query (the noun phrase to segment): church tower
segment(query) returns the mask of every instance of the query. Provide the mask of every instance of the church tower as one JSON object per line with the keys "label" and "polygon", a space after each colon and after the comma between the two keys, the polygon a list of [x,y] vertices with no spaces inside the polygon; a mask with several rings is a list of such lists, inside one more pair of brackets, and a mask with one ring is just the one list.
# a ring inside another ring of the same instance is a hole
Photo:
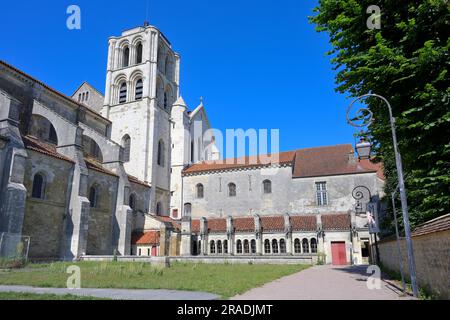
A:
{"label": "church tower", "polygon": [[148,211],[160,215],[169,215],[170,197],[171,151],[172,146],[171,133],[172,122],[171,117],[172,104],[179,98],[179,74],[180,56],[172,50],[170,43],[158,29],[146,23],[144,26],[125,31],[118,37],[110,37],[109,42],[105,98],[104,105],[100,113],[113,123],[111,130],[111,138],[123,146],[125,166],[127,173],[151,184],[151,198]]}

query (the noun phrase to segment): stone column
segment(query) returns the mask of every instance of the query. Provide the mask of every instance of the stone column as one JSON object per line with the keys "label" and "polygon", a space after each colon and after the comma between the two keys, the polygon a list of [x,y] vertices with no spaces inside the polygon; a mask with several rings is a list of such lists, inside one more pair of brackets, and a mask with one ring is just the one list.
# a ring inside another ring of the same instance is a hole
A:
{"label": "stone column", "polygon": [[228,255],[233,255],[234,251],[234,240],[233,242],[234,236],[234,232],[233,221],[231,216],[227,216],[226,220],[227,226],[227,235],[228,251]]}
{"label": "stone column", "polygon": [[256,237],[256,250],[257,255],[262,255],[262,230],[261,225],[260,218],[256,213],[254,216],[255,233]]}
{"label": "stone column", "polygon": [[[327,253],[327,249],[325,241],[325,236],[322,223],[322,216],[321,214],[317,214],[316,216],[317,232],[317,239],[318,253],[328,254]],[[327,255],[326,259],[328,262],[329,257]]]}
{"label": "stone column", "polygon": [[286,254],[288,255],[292,255],[293,252],[292,247],[292,229],[291,225],[290,218],[289,214],[286,213],[284,216],[285,231],[286,237],[285,236],[286,246]]}
{"label": "stone column", "polygon": [[189,216],[184,216],[182,217],[181,230],[181,255],[184,256],[188,256],[192,255],[192,249],[191,247],[192,243],[191,222],[191,217]]}
{"label": "stone column", "polygon": [[208,255],[208,249],[209,243],[208,245],[208,240],[207,223],[206,218],[202,217],[200,220],[200,233],[202,240],[202,252],[201,250],[202,255]]}

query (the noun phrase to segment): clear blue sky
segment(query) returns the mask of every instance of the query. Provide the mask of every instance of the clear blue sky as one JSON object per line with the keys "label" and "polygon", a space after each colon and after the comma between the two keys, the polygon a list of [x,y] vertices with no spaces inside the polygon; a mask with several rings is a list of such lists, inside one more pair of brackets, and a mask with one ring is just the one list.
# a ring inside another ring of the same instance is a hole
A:
{"label": "clear blue sky", "polygon": [[[281,150],[346,143],[354,143],[354,129],[345,123],[345,113],[349,100],[334,91],[334,73],[328,57],[324,53],[330,49],[327,35],[317,33],[307,19],[317,1],[282,0],[229,0],[225,1],[197,0],[150,0],[149,21],[165,34],[181,57],[181,93],[190,108],[197,107],[200,95],[204,97],[209,119],[213,127],[220,129],[235,128],[271,128],[280,129]],[[108,37],[142,24],[146,18],[146,0],[109,1],[97,0],[41,1],[9,1],[2,3],[0,58],[12,64],[66,94],[70,96],[82,81],[87,81],[104,93]],[[66,29],[66,8],[72,4],[80,5],[82,15],[82,28],[79,32]]]}

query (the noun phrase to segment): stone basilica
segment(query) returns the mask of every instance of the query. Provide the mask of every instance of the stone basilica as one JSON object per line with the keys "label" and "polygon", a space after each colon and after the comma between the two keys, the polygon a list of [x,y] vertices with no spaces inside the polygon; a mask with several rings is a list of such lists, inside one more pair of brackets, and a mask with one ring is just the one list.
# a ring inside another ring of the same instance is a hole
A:
{"label": "stone basilica", "polygon": [[[28,256],[34,260],[76,259],[88,256],[105,256],[115,254],[129,256],[246,257],[286,258],[315,261],[322,252],[326,263],[340,264],[368,262],[373,237],[368,233],[367,212],[356,207],[368,205],[375,211],[380,210],[384,179],[380,166],[365,160],[358,160],[351,145],[339,145],[282,152],[269,163],[250,157],[221,161],[204,105],[190,109],[179,94],[180,56],[173,50],[169,40],[156,28],[147,24],[110,38],[104,95],[84,82],[70,98],[5,62],[0,61],[0,236],[5,237],[30,237]],[[353,190],[361,185],[367,193],[365,203],[356,203]],[[0,245],[0,254],[8,251],[8,243],[4,240]]]}

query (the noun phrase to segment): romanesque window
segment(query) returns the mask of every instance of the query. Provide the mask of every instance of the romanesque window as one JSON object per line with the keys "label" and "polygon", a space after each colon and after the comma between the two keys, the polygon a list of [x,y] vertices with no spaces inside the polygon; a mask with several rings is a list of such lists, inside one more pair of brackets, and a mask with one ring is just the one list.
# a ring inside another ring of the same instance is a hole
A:
{"label": "romanesque window", "polygon": [[171,62],[170,57],[168,54],[166,57],[164,68],[164,73],[169,80],[170,80],[170,70]]}
{"label": "romanesque window", "polygon": [[278,254],[279,250],[278,252],[278,241],[275,239],[273,239],[272,242],[272,253],[274,254]]}
{"label": "romanesque window", "polygon": [[142,100],[143,94],[143,81],[142,79],[138,79],[136,83],[135,90],[135,101]]}
{"label": "romanesque window", "polygon": [[89,99],[89,92],[86,92],[86,97],[85,101],[87,102]]}
{"label": "romanesque window", "polygon": [[90,207],[93,208],[97,208],[98,206],[98,190],[97,186],[94,185],[90,187],[89,194]]}
{"label": "romanesque window", "polygon": [[272,193],[272,182],[269,180],[265,180],[263,183],[263,188],[264,194],[268,194]]}
{"label": "romanesque window", "polygon": [[215,254],[215,249],[216,249],[215,245],[215,241],[211,241],[210,244],[210,254]]}
{"label": "romanesque window", "polygon": [[286,252],[286,244],[284,239],[281,239],[280,242],[280,252],[281,254],[285,254]]}
{"label": "romanesque window", "polygon": [[141,42],[139,42],[136,47],[136,64],[138,64],[142,63],[142,59],[143,47]]}
{"label": "romanesque window", "polygon": [[321,206],[325,206],[328,205],[328,198],[327,193],[326,182],[317,182],[316,185],[316,193],[317,205]]}
{"label": "romanesque window", "polygon": [[124,162],[128,162],[130,161],[131,147],[131,139],[129,135],[125,135],[122,139],[123,154],[123,158]]}
{"label": "romanesque window", "polygon": [[271,245],[269,240],[267,238],[264,243],[264,251],[266,254],[270,254],[271,252]]}
{"label": "romanesque window", "polygon": [[54,127],[52,126],[54,125],[50,125],[49,130],[49,134],[48,141],[54,144],[57,144],[58,142],[56,131]]}
{"label": "romanesque window", "polygon": [[224,254],[228,254],[228,242],[229,241],[225,240],[223,242],[223,250]]}
{"label": "romanesque window", "polygon": [[229,197],[236,197],[236,185],[233,183],[229,183],[228,186],[228,193]]}
{"label": "romanesque window", "polygon": [[252,254],[256,254],[257,249],[256,246],[256,240],[252,239],[254,240],[251,240],[251,252]]}
{"label": "romanesque window", "polygon": [[195,162],[194,161],[194,154],[195,156],[194,150],[195,152],[194,147],[194,142],[192,139],[191,144],[191,163]]}
{"label": "romanesque window", "polygon": [[156,208],[156,212],[157,216],[161,216],[163,211],[162,204],[161,202],[157,202]]}
{"label": "romanesque window", "polygon": [[131,194],[129,198],[129,206],[133,211],[134,213],[136,210],[136,198],[134,194]]}
{"label": "romanesque window", "polygon": [[127,86],[126,82],[122,82],[120,85],[119,94],[119,104],[126,103],[127,99]]}
{"label": "romanesque window", "polygon": [[301,253],[301,244],[299,239],[297,237],[294,242],[294,249],[295,253],[299,253],[297,254]]}
{"label": "romanesque window", "polygon": [[222,254],[222,243],[219,239],[217,242],[217,252],[218,254]]}
{"label": "romanesque window", "polygon": [[241,240],[237,240],[236,247],[237,254],[242,254],[243,252],[242,242]]}
{"label": "romanesque window", "polygon": [[311,247],[311,253],[317,253],[317,240],[314,238],[312,238],[310,243]]}
{"label": "romanesque window", "polygon": [[249,254],[250,253],[249,242],[248,240],[244,240],[244,252],[245,254]]}
{"label": "romanesque window", "polygon": [[165,150],[164,143],[161,139],[158,144],[157,165],[158,164],[160,166],[164,166],[165,158],[164,160],[164,156]]}
{"label": "romanesque window", "polygon": [[197,198],[201,199],[204,198],[204,188],[203,184],[197,184],[196,188]]}
{"label": "romanesque window", "polygon": [[302,247],[303,253],[309,253],[309,244],[308,239],[304,238],[302,241]]}
{"label": "romanesque window", "polygon": [[123,67],[128,67],[129,65],[130,50],[128,46],[124,48],[123,55]]}
{"label": "romanesque window", "polygon": [[32,198],[39,199],[44,199],[45,197],[45,178],[43,174],[38,173],[38,174],[35,175],[33,181],[32,194]]}

